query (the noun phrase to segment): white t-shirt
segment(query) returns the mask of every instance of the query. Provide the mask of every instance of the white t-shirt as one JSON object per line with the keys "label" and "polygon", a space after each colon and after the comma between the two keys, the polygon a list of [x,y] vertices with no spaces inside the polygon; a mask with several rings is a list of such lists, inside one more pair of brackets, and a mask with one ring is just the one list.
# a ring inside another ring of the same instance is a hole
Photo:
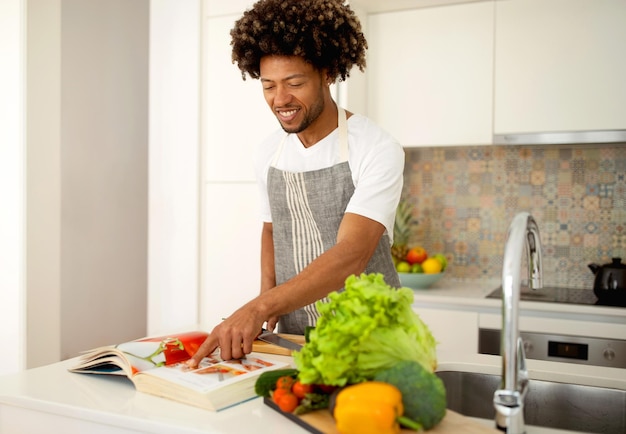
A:
{"label": "white t-shirt", "polygon": [[[345,211],[367,217],[384,225],[391,240],[393,235],[394,217],[403,186],[404,154],[403,148],[396,140],[366,117],[354,113],[347,121],[349,152],[349,163],[355,187],[355,191]],[[305,148],[296,134],[288,134],[279,158],[275,164],[276,168],[284,171],[297,172],[320,170],[340,163],[338,130],[336,129],[310,148]],[[261,200],[261,217],[264,222],[272,222],[267,187],[267,176],[269,167],[273,162],[277,150],[286,133],[281,129],[269,136],[258,148],[255,166]]]}

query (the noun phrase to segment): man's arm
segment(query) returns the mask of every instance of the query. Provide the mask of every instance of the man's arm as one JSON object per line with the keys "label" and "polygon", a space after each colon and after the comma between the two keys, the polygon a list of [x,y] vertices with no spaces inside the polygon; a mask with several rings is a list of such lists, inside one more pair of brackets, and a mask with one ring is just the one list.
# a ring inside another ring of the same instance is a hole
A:
{"label": "man's arm", "polygon": [[[345,280],[349,275],[363,272],[374,252],[385,229],[381,223],[353,213],[345,213],[339,228],[336,244],[313,261],[301,272],[289,281],[268,290],[263,290],[261,294],[237,310],[232,315],[215,327],[209,336],[192,359],[191,365],[195,366],[205,356],[220,347],[222,359],[239,358],[252,351],[252,345],[266,320],[285,314],[314,302],[334,291],[343,287]],[[262,263],[266,265],[265,259]]]}
{"label": "man's arm", "polygon": [[[275,267],[274,256],[273,231],[273,226],[271,222],[264,222],[263,225],[261,239],[261,283],[260,294],[275,287],[276,285]],[[274,329],[278,321],[278,316],[267,319],[267,329],[271,331]]]}

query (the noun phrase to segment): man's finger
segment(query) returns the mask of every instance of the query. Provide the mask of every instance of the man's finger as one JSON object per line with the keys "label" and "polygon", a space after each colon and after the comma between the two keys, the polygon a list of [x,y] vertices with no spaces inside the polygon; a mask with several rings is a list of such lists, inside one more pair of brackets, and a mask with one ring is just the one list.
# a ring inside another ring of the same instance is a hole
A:
{"label": "man's finger", "polygon": [[218,344],[212,334],[207,337],[198,350],[187,363],[189,367],[194,368],[198,366],[201,360],[205,357],[209,355],[217,348]]}

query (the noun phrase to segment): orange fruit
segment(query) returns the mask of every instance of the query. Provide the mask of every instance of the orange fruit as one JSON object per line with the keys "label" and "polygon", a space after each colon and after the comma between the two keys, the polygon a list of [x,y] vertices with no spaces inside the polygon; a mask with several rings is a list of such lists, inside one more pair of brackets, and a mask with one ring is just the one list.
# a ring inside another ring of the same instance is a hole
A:
{"label": "orange fruit", "polygon": [[436,274],[441,272],[442,270],[442,266],[441,262],[437,259],[433,257],[426,259],[421,265],[423,270],[425,274]]}

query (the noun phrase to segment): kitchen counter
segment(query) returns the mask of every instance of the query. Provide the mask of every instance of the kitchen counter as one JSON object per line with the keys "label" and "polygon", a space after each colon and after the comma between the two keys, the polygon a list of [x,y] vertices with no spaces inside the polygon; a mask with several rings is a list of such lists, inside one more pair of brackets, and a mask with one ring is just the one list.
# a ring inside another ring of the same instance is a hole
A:
{"label": "kitchen counter", "polygon": [[[291,434],[307,432],[266,406],[257,398],[218,412],[212,412],[138,392],[128,379],[112,376],[69,373],[66,369],[76,363],[75,358],[65,361],[0,378],[0,434],[21,434],[50,432],[50,427],[55,426],[54,432],[72,433],[109,434],[151,433],[158,434],[234,433],[251,432],[262,434]],[[289,357],[275,356],[280,360]]]}
{"label": "kitchen counter", "polygon": [[[501,304],[501,300],[497,299],[486,298],[493,290],[500,286],[500,280],[496,279],[466,280],[458,280],[445,277],[428,289],[414,290],[416,307],[423,304],[439,304],[480,308],[485,311],[499,311]],[[626,308],[606,306],[563,303],[530,301],[520,300],[520,307],[521,311],[545,312],[556,317],[572,317],[581,315],[591,319],[597,319],[603,322],[608,322],[626,325]]]}
{"label": "kitchen counter", "polygon": [[[69,373],[66,369],[76,363],[75,358],[65,361],[7,376],[0,377],[0,434],[38,434],[51,431],[71,434],[88,432],[92,434],[135,434],[140,433],[163,434],[201,434],[248,433],[253,431],[259,434],[295,434],[308,432],[263,404],[261,399],[257,398],[218,412],[212,412],[135,391],[131,382],[124,378],[112,376]],[[528,427],[527,434],[558,434],[566,431],[533,427]],[[493,427],[493,421],[471,418],[488,426]],[[276,355],[279,360],[288,358]],[[465,369],[468,365],[458,365]]]}
{"label": "kitchen counter", "polygon": [[[520,330],[549,333],[570,336],[584,336],[626,340],[626,308],[604,306],[528,301],[520,301]],[[446,311],[450,316],[439,330],[446,333],[467,333],[467,330],[454,331],[456,318],[464,314],[474,314],[475,338],[479,327],[501,329],[501,299],[484,298],[500,285],[499,280],[458,281],[444,277],[431,288],[422,290],[414,290],[414,298],[413,308],[419,314],[426,314],[432,308],[438,313]],[[612,368],[578,364],[527,359],[527,363],[531,379],[545,380],[622,389],[626,390],[626,369]],[[439,367],[449,366],[454,370],[463,370],[465,366],[471,366],[479,372],[499,374],[501,367],[501,356],[478,354],[477,343],[464,351],[452,351],[444,346],[438,352]],[[436,340],[440,338],[438,334],[434,332]]]}
{"label": "kitchen counter", "polygon": [[[75,363],[75,358],[65,361],[7,376],[0,377],[0,434],[25,434],[47,432],[53,427],[55,432],[74,433],[113,434],[150,433],[157,434],[240,433],[253,431],[259,434],[295,434],[307,432],[263,404],[261,399],[257,398],[219,412],[211,412],[135,391],[131,382],[124,378],[70,373],[66,369]],[[465,330],[454,330],[458,325],[456,318],[465,315],[477,329],[484,322],[494,324],[500,311],[500,300],[484,298],[497,286],[499,282],[451,282],[444,278],[433,288],[426,290],[415,290],[414,308],[418,313],[433,309],[433,319],[443,312],[449,312],[451,316],[443,319],[441,330],[449,329],[453,333],[461,333]],[[555,327],[557,331],[586,331],[622,339],[626,338],[626,309],[594,306],[581,306],[552,303],[521,302],[521,314],[530,318],[522,324],[544,328]],[[528,360],[529,378],[626,389],[626,370],[564,363]],[[472,351],[459,352],[442,350],[438,352],[439,370],[456,370],[500,374],[500,356],[485,355]],[[526,434],[557,434],[565,431],[528,426]],[[290,360],[284,356],[272,356],[279,360]],[[481,421],[488,426],[493,426],[493,421]]]}

